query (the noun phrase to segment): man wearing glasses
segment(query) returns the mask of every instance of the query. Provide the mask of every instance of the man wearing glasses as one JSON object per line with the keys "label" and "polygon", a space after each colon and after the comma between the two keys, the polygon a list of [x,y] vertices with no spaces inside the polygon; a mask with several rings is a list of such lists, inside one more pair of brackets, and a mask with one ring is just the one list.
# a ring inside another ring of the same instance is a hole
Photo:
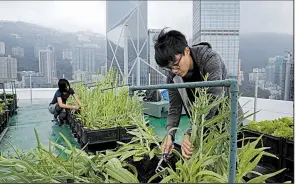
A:
{"label": "man wearing glasses", "polygon": [[[223,80],[228,78],[226,67],[220,56],[214,51],[212,49],[210,44],[205,42],[199,44],[193,47],[188,46],[185,36],[180,31],[172,30],[167,32],[163,29],[156,40],[154,48],[155,48],[155,60],[160,67],[169,72],[167,83],[177,83],[174,79],[180,78],[182,82],[191,82],[204,81],[204,77],[208,72],[208,81]],[[162,145],[162,151],[165,153],[170,153],[173,148],[172,142],[173,143],[175,134],[175,130],[169,132],[170,128],[178,127],[182,110],[183,100],[184,95],[177,89],[168,89],[170,105],[167,120],[167,124],[166,129],[168,134]],[[190,142],[190,129],[185,133],[182,145],[182,155],[186,158],[190,158],[192,154],[193,148]],[[216,96],[220,96],[222,92],[222,87],[210,87],[208,92]],[[189,98],[190,102],[194,102],[194,95],[195,89],[186,88],[186,96]],[[211,112],[207,115],[206,119],[212,118],[216,113],[218,107],[214,107]]]}

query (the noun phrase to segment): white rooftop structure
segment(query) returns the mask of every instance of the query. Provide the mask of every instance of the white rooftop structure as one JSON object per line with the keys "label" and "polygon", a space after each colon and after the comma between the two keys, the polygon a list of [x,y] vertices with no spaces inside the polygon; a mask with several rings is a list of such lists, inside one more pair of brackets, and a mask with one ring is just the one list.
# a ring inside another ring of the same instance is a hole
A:
{"label": "white rooftop structure", "polygon": [[[257,111],[259,111],[256,115],[256,121],[268,120],[272,120],[283,117],[293,117],[294,107],[294,102],[292,101],[275,100],[258,98],[257,101]],[[35,100],[49,100],[49,104],[52,99],[57,89],[58,88],[33,88],[32,91],[32,99]],[[249,114],[254,112],[254,98],[252,97],[240,97],[239,101],[241,105],[242,107],[243,105],[243,111],[245,112],[249,111]],[[30,89],[28,88],[17,88],[16,90],[17,94],[17,98],[20,100],[29,100],[30,102]],[[12,89],[5,89],[6,93],[10,93]],[[253,116],[247,119],[249,120],[253,120]],[[2,91],[0,88],[0,93],[2,93]]]}

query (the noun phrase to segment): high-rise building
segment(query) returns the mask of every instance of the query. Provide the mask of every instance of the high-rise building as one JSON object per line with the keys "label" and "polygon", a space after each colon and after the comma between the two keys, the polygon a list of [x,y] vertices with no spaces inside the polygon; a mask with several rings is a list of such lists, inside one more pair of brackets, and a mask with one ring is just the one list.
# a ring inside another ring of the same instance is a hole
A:
{"label": "high-rise building", "polygon": [[282,56],[276,56],[275,59],[274,63],[275,67],[274,74],[274,84],[275,84],[279,85],[283,90],[284,85],[282,80],[283,70],[284,57]]}
{"label": "high-rise building", "polygon": [[73,51],[73,61],[72,63],[74,72],[79,71],[85,71],[89,73],[94,73],[96,72],[95,61],[95,54],[96,50],[99,46],[96,44],[85,44],[81,45],[77,45]]}
{"label": "high-rise building", "polygon": [[148,46],[147,39],[148,35],[147,22],[147,1],[143,1],[106,1],[106,22],[107,54],[107,69],[108,71],[111,67],[117,70],[119,75],[119,79],[126,84],[128,83],[138,85],[144,85],[148,84],[148,54]]}
{"label": "high-rise building", "polygon": [[8,57],[0,57],[0,82],[5,82],[16,81],[17,79],[17,60],[16,58],[12,58],[9,54]]}
{"label": "high-rise building", "polygon": [[86,82],[88,79],[88,73],[85,71],[77,71],[73,73],[73,78],[75,81]]}
{"label": "high-rise building", "polygon": [[24,57],[24,48],[18,46],[16,47],[12,47],[12,55],[18,57]]}
{"label": "high-rise building", "polygon": [[63,49],[62,52],[62,59],[65,60],[72,60],[72,50],[70,49]]}
{"label": "high-rise building", "polygon": [[157,37],[161,31],[161,29],[149,29],[148,32],[148,44],[149,42],[148,50],[149,48],[148,55],[148,61],[150,65],[149,69],[150,77],[150,85],[165,84],[166,82],[166,80],[165,71],[160,68],[157,64],[154,56],[155,52],[154,47],[155,41]]}
{"label": "high-rise building", "polygon": [[266,67],[266,79],[267,81],[272,83],[275,84],[275,63],[276,57],[270,57],[268,61],[268,63]]}
{"label": "high-rise building", "polygon": [[225,63],[228,71],[228,75],[233,78],[237,78],[238,76],[239,33],[240,25],[240,0],[221,0],[217,1],[205,0],[193,0],[193,38],[192,45],[197,44],[201,42],[209,42],[214,50],[221,56]]}
{"label": "high-rise building", "polygon": [[0,56],[6,55],[5,54],[5,43],[4,42],[0,42]]}
{"label": "high-rise building", "polygon": [[291,101],[294,101],[294,59],[292,58],[290,66],[290,82],[289,95],[289,99],[287,100]]}
{"label": "high-rise building", "polygon": [[293,95],[294,89],[293,91],[294,82],[293,84],[294,78],[294,64],[293,57],[292,53],[288,53],[287,55],[283,56],[277,56],[269,58],[269,60],[268,64],[266,68],[267,77],[267,81],[277,85],[281,88],[281,92],[280,99],[290,101],[294,100],[293,99]]}
{"label": "high-rise building", "polygon": [[291,83],[293,83],[294,75],[294,68],[292,67],[294,63],[293,61],[293,57],[292,53],[288,53],[284,58],[284,61],[282,65],[281,83],[282,85],[282,99],[288,101],[293,101],[293,98],[289,97],[294,95],[291,94],[293,93],[293,89],[291,90]]}
{"label": "high-rise building", "polygon": [[55,49],[53,46],[47,45],[49,46],[45,49],[43,49],[39,50],[39,72],[43,74],[45,79],[48,84],[52,84],[56,82],[57,78],[56,74],[57,74],[56,70],[55,53]]}
{"label": "high-rise building", "polygon": [[39,58],[39,50],[44,49],[45,49],[46,45],[45,37],[44,36],[39,34],[35,34],[34,37],[34,57]]}

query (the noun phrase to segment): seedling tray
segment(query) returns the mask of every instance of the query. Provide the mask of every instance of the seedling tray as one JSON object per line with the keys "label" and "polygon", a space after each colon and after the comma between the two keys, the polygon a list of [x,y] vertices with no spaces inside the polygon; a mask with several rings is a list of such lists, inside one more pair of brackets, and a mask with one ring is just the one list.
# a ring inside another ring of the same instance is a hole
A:
{"label": "seedling tray", "polygon": [[114,142],[118,141],[118,128],[110,128],[98,130],[89,130],[86,128],[82,127],[82,141],[84,145],[88,143],[90,144],[88,145],[97,144],[110,142]]}
{"label": "seedling tray", "polygon": [[259,165],[269,170],[277,171],[281,169],[282,169],[282,156],[277,156],[279,159],[273,157],[267,156],[264,155],[261,159],[259,163]]}
{"label": "seedling tray", "polygon": [[[263,138],[262,136],[261,142],[258,143],[257,147],[270,147],[270,148],[266,150],[266,151],[279,157],[282,155],[283,143],[283,138],[273,136],[265,134],[263,134]],[[244,134],[244,138],[249,137],[260,137],[262,134],[262,133],[254,131],[247,130],[243,130],[242,133]],[[252,142],[256,139],[248,139],[250,140],[245,140],[245,145],[248,141]]]}
{"label": "seedling tray", "polygon": [[[103,152],[107,150],[115,150],[118,146],[117,142],[113,141],[113,142],[102,143],[98,144],[91,144],[93,145],[88,144],[84,149],[85,152],[88,153],[96,154],[98,152],[102,153]],[[82,140],[80,140],[80,145],[82,149],[85,145]]]}
{"label": "seedling tray", "polygon": [[137,126],[129,126],[127,127],[119,127],[119,138],[118,140],[123,142],[124,141],[130,141],[134,136],[126,132],[129,131],[130,131],[137,128]]}
{"label": "seedling tray", "polygon": [[289,140],[285,140],[285,142],[283,144],[283,157],[286,158],[290,159],[294,159],[294,142]]}
{"label": "seedling tray", "polygon": [[294,177],[294,160],[286,158],[285,157],[282,161],[282,168],[286,168],[285,173],[287,176]]}

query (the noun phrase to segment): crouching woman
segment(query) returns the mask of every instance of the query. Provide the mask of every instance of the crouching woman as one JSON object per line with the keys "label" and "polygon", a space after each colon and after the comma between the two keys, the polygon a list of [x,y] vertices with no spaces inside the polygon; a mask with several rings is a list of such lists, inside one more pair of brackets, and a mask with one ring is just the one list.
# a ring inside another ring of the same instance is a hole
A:
{"label": "crouching woman", "polygon": [[[63,123],[65,122],[62,122],[67,120],[67,113],[66,109],[80,110],[79,109],[80,106],[81,108],[81,104],[73,89],[70,86],[69,82],[65,79],[60,79],[58,82],[58,88],[59,88],[55,93],[52,101],[49,105],[48,109],[50,113],[54,115],[54,119],[51,121],[60,121],[58,122]],[[67,105],[66,103],[71,94],[72,95],[78,105],[79,106],[75,106]]]}

